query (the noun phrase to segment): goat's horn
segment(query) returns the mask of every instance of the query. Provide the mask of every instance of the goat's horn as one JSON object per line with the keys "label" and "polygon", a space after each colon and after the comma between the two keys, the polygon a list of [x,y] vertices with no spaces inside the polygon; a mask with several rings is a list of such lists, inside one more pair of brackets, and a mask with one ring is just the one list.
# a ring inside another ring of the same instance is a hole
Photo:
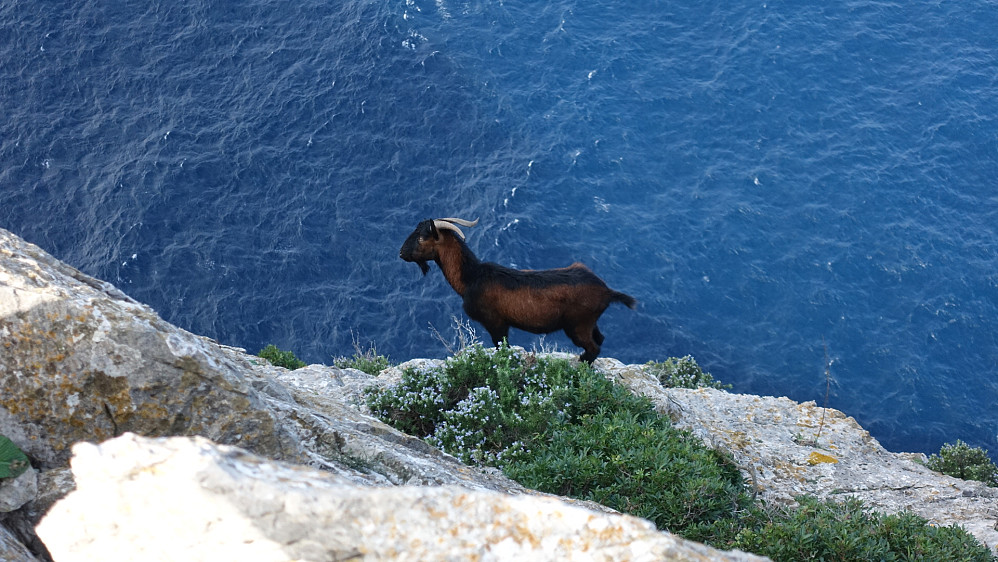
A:
{"label": "goat's horn", "polygon": [[443,219],[436,219],[442,221],[447,221],[452,223],[467,227],[472,227],[478,224],[478,218],[473,221],[468,221],[463,219],[455,218],[441,218]]}
{"label": "goat's horn", "polygon": [[449,222],[444,219],[438,219],[433,221],[434,227],[438,230],[449,230],[455,233],[463,240],[465,239],[465,236],[458,226]]}

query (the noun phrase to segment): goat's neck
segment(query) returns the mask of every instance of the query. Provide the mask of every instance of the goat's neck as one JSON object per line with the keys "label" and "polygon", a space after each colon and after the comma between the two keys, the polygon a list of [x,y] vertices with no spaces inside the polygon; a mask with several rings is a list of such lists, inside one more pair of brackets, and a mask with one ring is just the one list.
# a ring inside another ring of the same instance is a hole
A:
{"label": "goat's neck", "polygon": [[438,256],[436,261],[447,281],[458,294],[463,296],[465,292],[469,278],[478,267],[479,261],[467,245],[448,233],[446,241],[438,248]]}

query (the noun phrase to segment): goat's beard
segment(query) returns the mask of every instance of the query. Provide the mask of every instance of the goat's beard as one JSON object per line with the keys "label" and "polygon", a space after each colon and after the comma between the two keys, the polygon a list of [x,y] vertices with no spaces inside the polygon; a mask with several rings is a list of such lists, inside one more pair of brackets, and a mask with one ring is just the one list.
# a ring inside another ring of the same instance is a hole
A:
{"label": "goat's beard", "polygon": [[416,261],[415,263],[418,265],[424,276],[427,274],[430,268],[427,262],[428,261]]}

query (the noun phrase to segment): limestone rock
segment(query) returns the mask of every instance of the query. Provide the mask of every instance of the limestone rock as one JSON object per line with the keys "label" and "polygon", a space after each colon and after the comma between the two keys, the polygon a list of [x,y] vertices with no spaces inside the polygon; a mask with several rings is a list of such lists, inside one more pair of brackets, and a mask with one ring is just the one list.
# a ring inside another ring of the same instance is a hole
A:
{"label": "limestone rock", "polygon": [[146,436],[199,435],[220,443],[238,445],[265,457],[319,467],[364,484],[453,484],[518,493],[526,490],[499,474],[474,470],[425,444],[347,406],[375,379],[358,371],[316,366],[291,373],[244,352],[189,333],[163,321],[151,309],[132,300],[110,285],[87,276],[0,228],[0,389],[0,430],[28,455],[39,472],[38,496],[21,509],[0,517],[0,521],[41,557],[46,553],[31,531],[48,506],[73,487],[65,478],[71,444],[82,441],[95,443],[128,431]]}
{"label": "limestone rock", "polygon": [[224,444],[237,445],[269,458],[321,467],[369,484],[456,483],[507,491],[523,491],[516,483],[474,471],[416,438],[404,434],[352,408],[362,401],[362,389],[377,380],[359,371],[315,365],[292,372],[259,358],[189,333],[161,320],[151,309],[130,299],[112,286],[82,274],[0,228],[0,388],[0,432],[14,441],[41,470],[66,467],[70,446],[78,441],[99,442],[127,431],[146,436],[199,435]]}
{"label": "limestone rock", "polygon": [[72,465],[78,489],[53,507],[37,529],[57,560],[259,560],[469,560],[765,560],[739,552],[726,553],[655,530],[650,522],[629,516],[597,513],[550,498],[518,496],[451,486],[360,487],[349,478],[263,459],[236,448],[216,445],[202,438],[147,439],[127,434],[99,445],[75,445]]}
{"label": "limestone rock", "polygon": [[30,501],[34,500],[37,495],[38,487],[37,489],[38,472],[32,468],[30,468],[16,478],[0,479],[0,513],[10,512],[18,509]]}
{"label": "limestone rock", "polygon": [[35,534],[34,527],[41,517],[55,502],[64,497],[75,488],[71,471],[68,467],[41,471],[37,475],[37,493],[30,501],[17,510],[4,514],[0,514],[0,528],[4,527],[30,551],[42,559],[49,559],[44,545]]}
{"label": "limestone rock", "polygon": [[728,451],[762,498],[770,502],[790,504],[796,496],[807,494],[821,498],[843,499],[850,496],[861,499],[868,508],[887,513],[909,510],[939,525],[959,524],[994,551],[998,545],[998,490],[979,483],[952,478],[930,470],[915,460],[925,455],[889,452],[852,418],[837,410],[817,407],[814,402],[798,403],[787,398],[734,394],[719,390],[663,388],[655,377],[637,365],[625,365],[613,359],[601,359],[597,365],[636,392],[648,396],[660,411],[671,416],[678,427],[688,429],[710,446]]}
{"label": "limestone rock", "polygon": [[146,435],[199,434],[221,442],[242,445],[267,456],[295,461],[305,458],[292,438],[275,427],[275,418],[234,363],[211,342],[163,322],[151,309],[134,301],[109,284],[90,278],[7,232],[0,229],[0,389],[0,430],[26,453],[37,468],[46,469],[67,465],[70,445],[80,440],[97,442],[130,431]]}
{"label": "limestone rock", "polygon": [[9,531],[0,524],[0,560],[7,562],[38,562],[38,559]]}

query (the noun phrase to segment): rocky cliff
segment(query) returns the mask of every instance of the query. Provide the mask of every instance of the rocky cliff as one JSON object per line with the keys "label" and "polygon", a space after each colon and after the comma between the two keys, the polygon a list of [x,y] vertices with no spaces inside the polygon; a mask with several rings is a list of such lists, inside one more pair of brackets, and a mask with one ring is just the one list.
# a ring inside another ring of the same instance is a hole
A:
{"label": "rocky cliff", "polygon": [[[109,284],[90,278],[6,231],[0,232],[0,430],[31,457],[33,469],[0,485],[0,560],[154,559],[224,559],[249,553],[259,560],[369,558],[507,558],[520,555],[540,559],[750,560],[759,558],[739,552],[722,552],[654,530],[650,523],[594,505],[528,491],[494,471],[476,470],[366,415],[358,397],[365,386],[392,380],[392,369],[375,378],[357,371],[315,365],[292,372],[272,366],[263,360],[174,327]],[[822,409],[780,398],[737,395],[711,390],[665,390],[641,368],[601,358],[598,368],[653,399],[662,411],[712,444],[730,451],[762,495],[774,501],[791,501],[796,494],[857,495],[880,510],[911,509],[940,524],[960,523],[988,545],[996,546],[994,489],[932,473],[907,456],[887,452],[852,419],[827,409],[820,437],[812,443]]]}

